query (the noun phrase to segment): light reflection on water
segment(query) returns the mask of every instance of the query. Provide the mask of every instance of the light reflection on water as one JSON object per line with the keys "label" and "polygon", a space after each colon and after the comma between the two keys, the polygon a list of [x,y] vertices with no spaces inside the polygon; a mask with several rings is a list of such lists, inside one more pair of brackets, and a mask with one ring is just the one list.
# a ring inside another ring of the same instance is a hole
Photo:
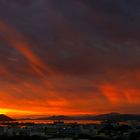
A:
{"label": "light reflection on water", "polygon": [[[100,121],[86,120],[60,120],[63,121],[65,123],[72,123],[85,124],[99,124],[102,122]],[[54,123],[55,120],[19,120],[15,122],[22,123],[29,123],[42,124],[47,124]],[[57,119],[56,121],[58,121]]]}

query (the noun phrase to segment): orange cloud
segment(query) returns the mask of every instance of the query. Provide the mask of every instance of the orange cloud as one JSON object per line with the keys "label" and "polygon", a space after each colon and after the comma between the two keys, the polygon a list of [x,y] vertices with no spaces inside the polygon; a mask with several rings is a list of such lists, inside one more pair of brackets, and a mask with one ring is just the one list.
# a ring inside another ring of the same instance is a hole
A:
{"label": "orange cloud", "polygon": [[35,55],[31,49],[31,47],[24,37],[21,35],[19,33],[6,23],[1,20],[0,23],[0,30],[3,34],[4,39],[8,42],[10,46],[18,50],[30,63],[32,67],[39,75],[44,76],[41,70],[45,70],[51,74],[54,74],[55,73],[48,65],[43,63],[41,59],[36,56],[38,55]]}
{"label": "orange cloud", "polygon": [[113,104],[119,104],[125,102],[126,99],[123,93],[120,93],[119,89],[112,85],[109,84],[101,86],[101,91],[106,98]]}

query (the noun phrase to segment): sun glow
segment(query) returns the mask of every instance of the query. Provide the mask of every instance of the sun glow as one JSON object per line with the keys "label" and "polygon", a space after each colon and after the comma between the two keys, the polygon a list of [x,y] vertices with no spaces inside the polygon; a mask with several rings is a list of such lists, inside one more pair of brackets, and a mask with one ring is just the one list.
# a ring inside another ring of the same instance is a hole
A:
{"label": "sun glow", "polygon": [[22,116],[23,115],[24,117],[25,113],[27,115],[34,115],[40,113],[38,112],[26,111],[22,110],[8,109],[2,109],[1,107],[0,112],[0,114],[4,114],[9,115],[14,117],[18,116]]}

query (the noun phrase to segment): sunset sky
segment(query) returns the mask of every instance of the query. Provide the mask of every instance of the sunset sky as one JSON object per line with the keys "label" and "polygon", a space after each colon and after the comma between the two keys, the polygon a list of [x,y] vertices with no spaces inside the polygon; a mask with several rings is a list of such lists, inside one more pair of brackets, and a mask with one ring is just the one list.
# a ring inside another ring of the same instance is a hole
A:
{"label": "sunset sky", "polygon": [[112,112],[129,113],[140,113],[140,0],[0,0],[0,114],[7,114],[13,116],[42,115],[58,115],[62,114],[67,115],[96,114]]}

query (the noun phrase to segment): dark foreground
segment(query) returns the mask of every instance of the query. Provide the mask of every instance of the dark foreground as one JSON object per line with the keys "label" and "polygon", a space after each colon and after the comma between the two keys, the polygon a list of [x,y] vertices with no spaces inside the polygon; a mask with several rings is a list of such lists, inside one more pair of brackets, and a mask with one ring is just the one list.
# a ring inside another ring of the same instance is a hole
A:
{"label": "dark foreground", "polygon": [[21,123],[9,123],[1,124],[0,129],[0,140],[49,140],[140,140],[140,122],[135,120],[131,121],[130,121],[126,124],[120,124],[117,122],[111,122],[107,121],[100,124],[81,124],[75,123],[69,124],[59,121],[49,124],[45,124]]}
{"label": "dark foreground", "polygon": [[[91,137],[87,135],[80,135],[79,137],[71,138],[60,137],[59,139],[59,137],[49,138],[38,136],[34,135],[36,136],[0,136],[0,140],[126,140],[120,137],[116,138],[107,138],[99,136],[95,137]],[[140,140],[140,133],[133,133],[132,136],[127,140]]]}

